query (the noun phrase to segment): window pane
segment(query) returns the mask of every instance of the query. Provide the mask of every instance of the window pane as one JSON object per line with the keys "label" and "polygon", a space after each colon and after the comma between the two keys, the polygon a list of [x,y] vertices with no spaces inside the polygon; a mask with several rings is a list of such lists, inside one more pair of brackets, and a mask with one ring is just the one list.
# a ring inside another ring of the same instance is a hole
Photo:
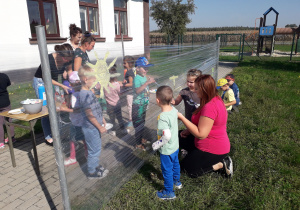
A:
{"label": "window pane", "polygon": [[126,8],[126,0],[114,0],[114,7],[125,8]]}
{"label": "window pane", "polygon": [[98,24],[98,8],[93,8],[89,7],[89,14],[90,28],[90,32],[94,35],[99,35]]}
{"label": "window pane", "polygon": [[80,14],[81,28],[83,32],[83,33],[88,30],[87,27],[87,11],[86,7],[84,7],[80,6]]}
{"label": "window pane", "polygon": [[114,13],[115,28],[115,34],[118,35],[119,35],[119,15],[117,14],[119,14],[116,10]]}
{"label": "window pane", "polygon": [[120,12],[121,26],[121,33],[123,33],[123,35],[128,35],[127,30],[127,12]]}
{"label": "window pane", "polygon": [[43,5],[44,9],[45,22],[46,26],[46,33],[49,34],[57,34],[57,25],[56,21],[55,8],[53,3],[45,3],[44,1]]}
{"label": "window pane", "polygon": [[36,34],[35,27],[35,26],[40,25],[41,25],[40,14],[39,9],[38,2],[27,0],[28,13],[29,17],[30,26],[31,32],[32,34]]}
{"label": "window pane", "polygon": [[88,3],[97,4],[97,0],[79,0],[79,2],[84,2]]}

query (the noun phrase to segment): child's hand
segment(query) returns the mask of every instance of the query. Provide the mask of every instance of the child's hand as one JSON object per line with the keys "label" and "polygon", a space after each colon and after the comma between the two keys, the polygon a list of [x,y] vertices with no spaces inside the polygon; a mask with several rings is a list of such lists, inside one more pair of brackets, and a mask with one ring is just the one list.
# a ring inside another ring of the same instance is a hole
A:
{"label": "child's hand", "polygon": [[100,133],[104,133],[107,132],[106,128],[102,126],[100,126],[99,131]]}
{"label": "child's hand", "polygon": [[155,81],[153,77],[148,77],[148,82],[147,80],[148,84],[150,84],[155,82]]}
{"label": "child's hand", "polygon": [[180,134],[181,137],[183,138],[187,138],[190,134],[189,130],[187,129],[185,130],[183,130]]}
{"label": "child's hand", "polygon": [[174,98],[172,98],[171,103],[173,105],[175,105],[175,101]]}

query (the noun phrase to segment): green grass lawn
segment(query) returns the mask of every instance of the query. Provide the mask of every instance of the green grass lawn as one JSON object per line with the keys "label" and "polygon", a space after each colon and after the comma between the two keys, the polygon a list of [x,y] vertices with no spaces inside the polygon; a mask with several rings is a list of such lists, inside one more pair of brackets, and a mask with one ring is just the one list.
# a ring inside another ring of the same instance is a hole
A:
{"label": "green grass lawn", "polygon": [[282,61],[271,61],[249,60],[241,62],[238,67],[234,69],[237,84],[239,85],[242,104],[240,112],[230,115],[228,121],[228,133],[231,143],[231,150],[230,154],[234,163],[234,175],[232,179],[226,179],[215,173],[206,175],[195,179],[188,178],[186,175],[182,175],[183,189],[176,191],[177,199],[173,201],[162,201],[156,198],[155,191],[163,189],[163,181],[160,166],[159,154],[157,154],[150,158],[134,177],[122,187],[119,191],[104,208],[109,209],[223,209],[299,209],[300,205],[300,148],[299,141],[300,133],[299,129],[300,121],[300,64]]}

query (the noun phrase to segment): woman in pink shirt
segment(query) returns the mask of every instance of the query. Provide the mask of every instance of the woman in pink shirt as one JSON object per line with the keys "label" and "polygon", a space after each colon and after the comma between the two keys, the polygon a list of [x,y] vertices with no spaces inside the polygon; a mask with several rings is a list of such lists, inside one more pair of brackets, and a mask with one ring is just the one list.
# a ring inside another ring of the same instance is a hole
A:
{"label": "woman in pink shirt", "polygon": [[[181,163],[181,167],[190,177],[197,177],[206,173],[219,170],[229,177],[233,175],[233,166],[231,158],[227,155],[230,151],[230,144],[227,132],[227,112],[224,104],[216,89],[216,84],[213,78],[209,75],[201,75],[195,81],[195,89],[200,100],[200,106],[192,115],[191,122],[184,117],[181,113],[178,113],[178,119],[184,123],[187,129],[180,134],[182,138],[180,138],[180,148],[185,149],[188,153]],[[195,138],[187,138],[191,133]]]}

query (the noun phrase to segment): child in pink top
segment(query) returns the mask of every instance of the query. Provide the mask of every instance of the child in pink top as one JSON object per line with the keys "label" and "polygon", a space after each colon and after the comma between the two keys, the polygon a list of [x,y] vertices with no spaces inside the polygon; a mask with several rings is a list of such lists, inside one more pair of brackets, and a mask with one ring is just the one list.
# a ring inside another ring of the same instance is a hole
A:
{"label": "child in pink top", "polygon": [[[125,128],[125,124],[123,119],[122,117],[122,113],[120,99],[119,95],[120,93],[120,82],[117,81],[117,77],[112,77],[111,76],[110,81],[111,87],[109,84],[108,86],[104,88],[104,93],[107,104],[107,113],[109,117],[111,122],[114,126],[114,128],[116,128],[115,123],[115,118],[117,118],[119,125],[120,128],[123,134],[127,134],[128,132]],[[116,74],[117,72],[115,66],[109,70],[110,74]],[[115,132],[110,132],[114,135],[115,135]]]}

